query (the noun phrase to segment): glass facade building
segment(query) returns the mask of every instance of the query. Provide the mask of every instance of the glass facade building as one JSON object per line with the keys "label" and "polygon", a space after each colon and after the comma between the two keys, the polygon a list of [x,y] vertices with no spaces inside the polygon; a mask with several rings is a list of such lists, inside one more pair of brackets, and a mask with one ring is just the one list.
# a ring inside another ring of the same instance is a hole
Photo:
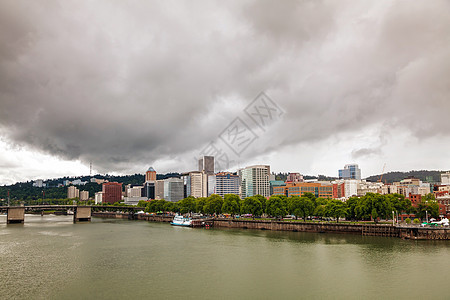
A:
{"label": "glass facade building", "polygon": [[360,170],[358,165],[356,164],[348,164],[344,166],[344,169],[340,169],[339,172],[339,179],[354,179],[361,180],[361,170]]}

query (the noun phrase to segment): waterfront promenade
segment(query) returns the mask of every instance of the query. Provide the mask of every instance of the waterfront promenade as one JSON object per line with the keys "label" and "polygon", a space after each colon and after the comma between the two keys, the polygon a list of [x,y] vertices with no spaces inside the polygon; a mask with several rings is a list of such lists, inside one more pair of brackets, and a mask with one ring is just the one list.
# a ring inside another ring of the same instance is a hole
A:
{"label": "waterfront promenade", "polygon": [[[193,220],[193,227],[206,227],[264,230],[300,232],[355,234],[365,236],[371,236],[394,237],[405,239],[422,240],[450,240],[450,228],[446,227],[434,227],[400,226],[386,224],[356,223],[312,222],[306,222],[299,220],[278,220],[256,219],[255,220],[211,217],[207,218],[198,218]],[[135,213],[143,208],[138,207],[108,206],[76,206],[68,205],[60,206],[52,205],[42,206],[6,207],[2,209],[8,213],[7,219],[7,223],[23,223],[25,220],[25,211],[42,211],[50,209],[55,210],[65,210],[72,209],[74,212],[74,222],[85,221],[90,221],[91,216],[103,218],[138,220],[143,220],[151,222],[171,222],[174,215],[156,215]]]}
{"label": "waterfront promenade", "polygon": [[[196,219],[198,224],[205,222],[211,227],[222,228],[245,229],[280,231],[303,232],[328,233],[332,233],[355,234],[365,236],[371,236],[394,237],[405,239],[422,240],[450,240],[450,228],[444,227],[436,227],[396,226],[385,224],[367,224],[359,223],[355,224],[343,223],[321,222],[307,222],[288,220],[249,220],[241,219],[221,218]],[[93,212],[92,215],[96,217],[107,218],[130,219],[143,220],[151,222],[170,222],[174,217],[170,215],[158,215],[136,214],[113,212]]]}

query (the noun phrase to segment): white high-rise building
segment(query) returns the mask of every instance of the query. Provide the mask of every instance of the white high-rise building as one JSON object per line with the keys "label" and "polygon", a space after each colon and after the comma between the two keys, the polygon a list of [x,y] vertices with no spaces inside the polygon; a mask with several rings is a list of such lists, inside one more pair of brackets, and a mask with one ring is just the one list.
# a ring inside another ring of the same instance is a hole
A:
{"label": "white high-rise building", "polygon": [[441,184],[444,185],[450,185],[450,172],[445,172],[447,173],[442,173],[441,176]]}
{"label": "white high-rise building", "polygon": [[79,198],[79,191],[77,187],[73,186],[69,186],[68,189],[68,199],[77,198]]}
{"label": "white high-rise building", "polygon": [[37,179],[33,184],[34,187],[44,187],[45,185],[42,179]]}
{"label": "white high-rise building", "polygon": [[95,194],[95,204],[103,203],[102,202],[103,196],[103,192],[98,192],[96,193]]}
{"label": "white high-rise building", "polygon": [[269,174],[270,176],[270,166],[266,165],[256,165],[254,166],[250,166],[239,170],[239,174],[241,191],[241,198],[244,199],[244,198],[256,195],[261,195],[265,197],[269,197],[270,195]]}
{"label": "white high-rise building", "polygon": [[234,194],[239,195],[239,184],[240,186],[239,176],[227,172],[224,172],[216,174],[215,179],[215,193],[223,197],[224,195],[229,194]]}
{"label": "white high-rise building", "polygon": [[155,184],[155,199],[159,200],[164,199],[164,180],[157,180]]}
{"label": "white high-rise building", "polygon": [[141,197],[142,191],[142,186],[134,186],[128,185],[126,188],[126,196],[129,197]]}
{"label": "white high-rise building", "polygon": [[80,191],[80,199],[81,201],[85,201],[89,199],[89,192],[87,191]]}
{"label": "white high-rise building", "polygon": [[196,198],[201,197],[207,197],[208,195],[208,173],[207,173],[203,171],[192,171],[194,172],[190,172],[183,175],[184,183],[186,186],[186,196],[192,196]]}
{"label": "white high-rise building", "polygon": [[358,186],[359,180],[351,179],[347,179],[349,180],[344,180],[344,184],[345,198],[347,198],[348,200],[349,197],[356,196],[358,191]]}

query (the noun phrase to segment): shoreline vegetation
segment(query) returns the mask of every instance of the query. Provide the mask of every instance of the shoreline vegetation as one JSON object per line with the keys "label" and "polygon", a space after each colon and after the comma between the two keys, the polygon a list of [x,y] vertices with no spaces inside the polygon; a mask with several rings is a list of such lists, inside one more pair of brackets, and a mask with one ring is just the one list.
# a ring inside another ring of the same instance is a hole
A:
{"label": "shoreline vegetation", "polygon": [[[413,206],[410,200],[401,194],[389,194],[385,195],[369,193],[362,197],[351,197],[345,201],[333,199],[316,197],[311,193],[306,193],[300,197],[298,196],[272,195],[267,199],[260,194],[242,199],[236,194],[228,194],[223,197],[216,194],[206,197],[195,198],[190,196],[176,202],[161,200],[138,201],[137,207],[148,213],[159,213],[168,212],[186,215],[199,214],[211,216],[228,215],[233,217],[238,216],[242,217],[274,219],[278,220],[285,219],[309,221],[321,221],[350,222],[354,223],[361,222],[372,222],[376,223],[385,222],[392,223],[393,218],[396,222],[404,219],[407,224],[413,223],[420,224],[422,219],[439,218],[439,206],[433,193],[423,196],[421,202]],[[81,201],[74,199],[43,199],[34,203],[25,203],[25,205],[53,204],[60,205],[89,205],[96,206],[93,200]],[[130,206],[123,203],[102,203],[98,206],[106,206],[125,207]]]}
{"label": "shoreline vegetation", "polygon": [[414,217],[406,219],[406,223],[419,223],[423,218],[439,218],[439,206],[433,194],[425,195],[417,205],[413,206],[410,200],[399,194],[391,194],[385,195],[369,193],[362,197],[351,197],[345,202],[340,200],[315,197],[312,193],[305,193],[302,197],[297,196],[273,195],[267,199],[260,195],[240,199],[239,195],[228,194],[223,197],[214,194],[208,197],[188,197],[176,202],[171,202],[163,200],[139,201],[138,206],[144,208],[144,212],[152,213],[165,212],[171,212],[183,214],[200,214],[212,216],[218,216],[222,214],[233,216],[240,215],[244,217],[276,219],[280,220],[284,218],[310,220],[334,220],[339,223],[342,218],[349,222],[370,221],[377,223],[383,220],[387,222],[398,221],[398,215],[406,215]]}

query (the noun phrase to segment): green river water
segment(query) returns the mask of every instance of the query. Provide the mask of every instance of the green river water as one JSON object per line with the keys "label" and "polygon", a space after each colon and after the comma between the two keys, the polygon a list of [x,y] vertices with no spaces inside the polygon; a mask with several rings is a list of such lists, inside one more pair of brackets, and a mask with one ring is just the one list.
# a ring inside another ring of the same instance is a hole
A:
{"label": "green river water", "polygon": [[167,224],[122,220],[93,218],[92,222],[73,224],[71,216],[40,216],[26,215],[24,224],[6,225],[6,216],[2,215],[0,219],[0,299],[311,299],[449,299],[450,242],[446,241],[406,241],[395,238],[365,237],[354,235],[346,235],[240,230],[179,228]]}

